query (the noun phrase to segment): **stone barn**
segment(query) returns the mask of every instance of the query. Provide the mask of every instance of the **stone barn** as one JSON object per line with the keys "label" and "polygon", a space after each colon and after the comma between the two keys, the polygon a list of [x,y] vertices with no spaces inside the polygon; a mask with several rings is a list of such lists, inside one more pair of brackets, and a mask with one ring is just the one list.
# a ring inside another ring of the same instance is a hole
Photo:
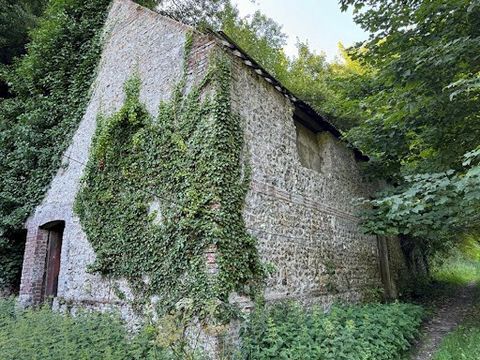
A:
{"label": "stone barn", "polygon": [[[103,276],[87,269],[95,261],[96,255],[74,209],[74,203],[88,159],[99,114],[111,115],[121,108],[125,101],[124,84],[136,73],[141,83],[139,98],[152,116],[158,114],[160,102],[170,100],[183,71],[187,70],[186,89],[204,76],[212,52],[219,51],[230,59],[230,108],[241,120],[244,144],[243,162],[248,162],[251,174],[242,212],[245,228],[256,240],[258,255],[261,261],[272,265],[272,271],[266,280],[263,290],[266,301],[295,299],[305,304],[330,304],[335,301],[358,302],[381,288],[387,297],[396,297],[401,279],[409,273],[399,240],[373,237],[362,233],[353,200],[360,197],[369,197],[376,187],[363,178],[360,164],[367,160],[362,154],[341,140],[340,132],[323,117],[285,88],[223,33],[200,33],[127,0],[114,0],[104,28],[104,45],[88,106],[69,147],[63,157],[63,164],[54,178],[42,202],[26,221],[27,237],[20,291],[20,302],[25,305],[37,304],[51,297],[56,307],[87,307],[97,309],[120,308],[127,319],[131,314],[129,302],[118,295],[116,289],[121,288],[130,296],[128,283],[121,279]],[[216,248],[209,247],[206,251],[205,267],[215,267]],[[189,54],[185,55],[185,44],[188,32],[193,34]],[[247,299],[237,296],[240,300],[247,304]]]}

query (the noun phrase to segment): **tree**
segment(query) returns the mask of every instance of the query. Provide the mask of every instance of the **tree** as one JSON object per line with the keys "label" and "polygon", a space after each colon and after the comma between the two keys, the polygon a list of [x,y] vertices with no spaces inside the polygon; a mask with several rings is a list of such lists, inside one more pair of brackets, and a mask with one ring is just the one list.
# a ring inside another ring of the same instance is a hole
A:
{"label": "tree", "polygon": [[61,155],[70,143],[71,137],[83,115],[87,104],[90,85],[95,73],[96,64],[99,58],[101,46],[100,42],[102,27],[108,11],[110,0],[50,0],[37,28],[30,32],[31,40],[27,47],[27,53],[7,68],[3,75],[9,84],[12,97],[0,99],[0,183],[0,287],[11,285],[18,277],[21,269],[22,247],[18,242],[18,231],[22,229],[25,219],[42,199],[52,178],[61,164]]}
{"label": "tree", "polygon": [[287,36],[282,32],[282,28],[274,21],[258,11],[251,16],[244,17],[240,17],[237,9],[230,5],[227,10],[223,19],[222,30],[228,35],[245,51],[274,76],[280,80],[285,77],[288,70],[288,60],[283,50],[286,43]]}
{"label": "tree", "polygon": [[451,168],[460,169],[463,154],[477,147],[480,133],[480,109],[478,79],[480,68],[480,2],[465,0],[413,0],[407,1],[385,0],[342,0],[343,6],[353,5],[356,12],[356,21],[373,35],[363,46],[366,50],[355,55],[361,62],[377,68],[376,80],[383,88],[368,99],[371,116],[362,126],[349,134],[349,138],[371,155],[374,161],[382,163],[382,171],[390,177],[422,171],[437,171]]}
{"label": "tree", "polygon": [[[349,131],[352,127],[357,126],[367,119],[369,115],[368,107],[366,105],[365,100],[377,91],[378,83],[374,82],[375,69],[352,58],[341,42],[339,46],[340,57],[328,65],[328,71],[326,75],[326,86],[330,95],[322,105],[321,109],[341,131]],[[358,50],[363,52],[363,49]]]}
{"label": "tree", "polygon": [[[2,11],[0,14],[0,73],[5,71],[1,65],[10,65],[15,58],[25,53],[25,47],[29,40],[29,33],[35,25],[40,14],[41,14],[46,3],[46,0],[0,0],[0,7]],[[7,84],[0,78],[0,99],[5,97],[10,96]]]}
{"label": "tree", "polygon": [[[310,50],[308,43],[297,42],[298,54],[289,59],[283,50],[287,37],[280,25],[270,18],[258,11],[249,16],[241,17],[236,7],[228,0],[204,0],[200,2],[193,2],[189,0],[158,0],[144,2],[153,4],[159,12],[177,20],[191,25],[210,28],[214,30],[222,30],[263,67],[298,97],[307,102],[319,112],[327,116],[342,129],[346,129],[352,126],[354,115],[350,113],[347,106],[343,106],[343,94],[337,97],[337,90],[343,85],[336,78],[340,73],[340,68],[347,66],[339,63],[335,65],[335,72],[327,62],[324,54],[316,54]],[[361,84],[357,79],[358,73],[352,74],[350,80],[357,84]],[[349,91],[358,93],[358,89]],[[350,66],[354,63],[350,61]],[[357,64],[357,69],[361,67]]]}
{"label": "tree", "polygon": [[[234,41],[295,95],[308,103],[342,129],[347,129],[351,127],[357,115],[349,114],[347,108],[352,106],[344,106],[346,94],[341,94],[340,88],[346,92],[350,91],[352,96],[359,91],[347,90],[346,84],[361,84],[358,79],[360,72],[364,75],[361,65],[357,63],[354,71],[353,60],[348,60],[331,65],[326,60],[325,53],[316,54],[309,47],[308,43],[298,41],[297,46],[297,53],[294,57],[288,58],[283,49],[286,43],[287,36],[283,33],[281,26],[274,21],[258,11],[249,17],[241,18],[234,6],[227,9],[223,24],[223,29]],[[347,77],[348,81],[343,81]]]}
{"label": "tree", "polygon": [[13,58],[22,54],[25,52],[25,46],[29,39],[28,33],[35,25],[38,17],[43,10],[45,4],[45,0],[30,1],[24,0],[0,0],[0,6],[3,10],[0,14],[0,63],[5,64],[11,64]]}
{"label": "tree", "polygon": [[343,8],[354,7],[355,21],[372,34],[364,44],[358,44],[352,53],[356,60],[375,69],[374,81],[376,90],[366,98],[367,118],[347,133],[347,137],[371,157],[371,168],[374,174],[387,178],[396,186],[369,203],[374,209],[367,214],[367,229],[372,232],[395,233],[411,233],[433,239],[441,234],[453,237],[458,234],[459,229],[478,225],[478,218],[472,215],[479,209],[479,198],[458,188],[467,179],[476,179],[476,166],[470,169],[465,167],[465,163],[480,143],[480,88],[479,84],[480,64],[480,0],[410,0],[406,1],[388,0],[340,0]]}
{"label": "tree", "polygon": [[196,27],[208,27],[217,30],[221,27],[225,13],[230,5],[230,0],[137,0],[137,3],[150,8],[164,15],[181,22]]}

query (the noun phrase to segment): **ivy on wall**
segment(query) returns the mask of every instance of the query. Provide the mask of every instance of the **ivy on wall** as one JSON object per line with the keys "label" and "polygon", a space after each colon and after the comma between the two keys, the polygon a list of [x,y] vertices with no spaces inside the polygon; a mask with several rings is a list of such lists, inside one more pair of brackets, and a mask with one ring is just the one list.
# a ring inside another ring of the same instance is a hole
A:
{"label": "ivy on wall", "polygon": [[23,228],[25,219],[41,201],[53,177],[61,164],[61,155],[70,143],[73,134],[84,113],[89,97],[89,89],[94,78],[101,47],[101,32],[111,0],[51,0],[37,28],[32,32],[26,55],[9,68],[2,70],[0,76],[8,84],[13,97],[0,100],[0,287],[8,286],[18,279],[22,260],[22,248],[12,234],[16,231]]}
{"label": "ivy on wall", "polygon": [[[234,291],[244,293],[253,290],[263,276],[263,269],[258,258],[255,238],[247,233],[242,213],[249,182],[249,172],[242,160],[243,136],[241,119],[230,110],[230,61],[225,54],[219,52],[212,55],[206,76],[187,93],[186,88],[187,61],[192,41],[190,34],[186,41],[184,74],[173,94],[171,100],[160,105],[158,117],[154,119],[139,100],[140,81],[135,77],[125,84],[126,99],[122,108],[112,116],[99,119],[91,153],[77,198],[75,207],[87,236],[98,256],[91,270],[128,280],[139,301],[149,302],[152,296],[157,297],[159,314],[165,314],[182,304],[190,309],[191,314],[203,319],[210,317],[227,320],[232,314],[228,302],[228,295]],[[208,256],[216,258],[207,266]]]}

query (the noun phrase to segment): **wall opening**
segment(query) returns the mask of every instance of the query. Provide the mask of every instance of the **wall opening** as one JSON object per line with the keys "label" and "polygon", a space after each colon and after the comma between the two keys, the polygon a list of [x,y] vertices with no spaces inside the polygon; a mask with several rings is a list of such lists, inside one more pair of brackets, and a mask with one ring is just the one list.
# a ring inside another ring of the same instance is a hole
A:
{"label": "wall opening", "polygon": [[57,296],[58,286],[58,280],[60,269],[61,249],[64,229],[65,225],[65,221],[52,221],[40,227],[45,233],[47,239],[46,246],[47,250],[46,254],[45,267],[44,273],[41,300],[43,301]]}
{"label": "wall opening", "polygon": [[319,133],[316,133],[299,122],[295,120],[296,134],[296,145],[299,158],[301,165],[309,169],[322,173],[324,165],[324,147],[319,138]]}
{"label": "wall opening", "polygon": [[3,285],[0,289],[0,296],[18,295],[21,281],[21,277],[25,248],[27,233],[27,229],[21,229],[23,230],[14,231],[7,234],[5,236],[6,241],[8,241],[9,245],[6,249],[0,256],[0,261],[2,261],[0,268],[4,271],[8,273],[8,278],[0,279],[0,281]]}

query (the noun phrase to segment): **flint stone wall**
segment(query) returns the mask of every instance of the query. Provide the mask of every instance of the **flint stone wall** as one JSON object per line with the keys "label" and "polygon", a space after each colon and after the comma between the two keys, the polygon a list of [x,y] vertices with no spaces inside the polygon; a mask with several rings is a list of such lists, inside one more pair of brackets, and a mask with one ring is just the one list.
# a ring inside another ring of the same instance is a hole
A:
{"label": "flint stone wall", "polygon": [[[327,132],[315,134],[293,119],[293,103],[236,58],[234,63],[232,87],[232,107],[244,121],[246,146],[245,156],[252,170],[251,186],[246,201],[244,216],[249,231],[258,238],[260,254],[264,261],[273,265],[276,270],[269,279],[265,293],[267,300],[294,298],[306,304],[316,303],[328,305],[337,300],[358,301],[373,289],[382,288],[378,258],[377,237],[362,235],[352,200],[359,197],[368,197],[372,192],[372,185],[364,181],[353,152],[343,143]],[[394,244],[390,250],[395,259],[393,266],[403,267],[402,256],[397,240],[391,239]],[[317,154],[312,153],[317,148]]]}

